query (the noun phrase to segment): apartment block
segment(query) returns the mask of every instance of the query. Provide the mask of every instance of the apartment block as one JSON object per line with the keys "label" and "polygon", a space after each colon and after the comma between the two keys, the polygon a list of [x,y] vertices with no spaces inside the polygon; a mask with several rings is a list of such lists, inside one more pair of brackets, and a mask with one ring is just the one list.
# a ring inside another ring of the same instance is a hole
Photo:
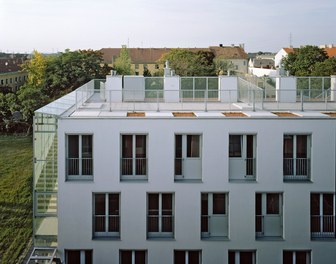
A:
{"label": "apartment block", "polygon": [[[35,166],[34,183],[34,250],[30,262],[44,260],[73,264],[78,263],[163,264],[257,264],[334,264],[336,259],[335,192],[336,129],[335,77],[329,77],[330,88],[324,90],[322,99],[316,91],[306,98],[307,91],[297,91],[295,77],[284,77],[278,80],[272,96],[266,98],[262,89],[238,77],[190,77],[168,76],[155,78],[111,76],[104,81],[94,80],[35,112],[34,129]],[[152,89],[150,83],[155,83],[158,88]]]}

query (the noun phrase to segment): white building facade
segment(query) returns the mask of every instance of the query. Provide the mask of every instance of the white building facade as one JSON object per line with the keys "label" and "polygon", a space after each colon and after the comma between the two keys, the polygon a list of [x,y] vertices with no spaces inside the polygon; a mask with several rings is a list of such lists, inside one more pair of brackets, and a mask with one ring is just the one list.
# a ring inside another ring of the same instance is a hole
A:
{"label": "white building facade", "polygon": [[[147,102],[124,101],[108,103],[118,91],[118,76],[111,76],[96,94],[87,87],[74,96],[76,103],[57,116],[57,166],[58,176],[57,190],[56,240],[48,244],[56,244],[59,257],[63,263],[157,263],[196,264],[227,263],[231,264],[260,263],[333,264],[336,258],[335,201],[336,124],[334,114],[335,102],[328,102],[329,111],[315,106],[313,110],[300,111],[300,107],[290,111],[262,109],[253,109],[233,96],[234,104],[222,102],[206,95],[206,104],[198,97],[191,102],[182,100],[169,104],[163,95],[154,103],[145,95]],[[42,212],[40,220],[35,220],[35,239],[49,215]],[[49,237],[42,234],[39,243]],[[37,118],[46,108],[36,112]],[[51,199],[44,203],[50,208]],[[219,85],[227,81],[219,80]]]}

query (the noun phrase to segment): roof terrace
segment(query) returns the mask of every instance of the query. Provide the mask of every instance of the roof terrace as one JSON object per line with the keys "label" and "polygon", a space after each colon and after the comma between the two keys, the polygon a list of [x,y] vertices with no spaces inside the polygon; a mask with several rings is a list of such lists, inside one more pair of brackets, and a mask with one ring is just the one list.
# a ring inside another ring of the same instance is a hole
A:
{"label": "roof terrace", "polygon": [[[83,117],[146,117],[165,116],[169,117],[220,116],[232,117],[253,116],[297,117],[309,115],[318,116],[333,117],[336,110],[336,76],[326,77],[278,77],[268,80],[268,85],[264,87],[251,80],[235,76],[201,77],[182,77],[176,76],[154,77],[109,75],[106,80],[93,80],[67,95],[36,111],[38,113],[45,113],[60,116]],[[321,112],[328,112],[327,116]]]}

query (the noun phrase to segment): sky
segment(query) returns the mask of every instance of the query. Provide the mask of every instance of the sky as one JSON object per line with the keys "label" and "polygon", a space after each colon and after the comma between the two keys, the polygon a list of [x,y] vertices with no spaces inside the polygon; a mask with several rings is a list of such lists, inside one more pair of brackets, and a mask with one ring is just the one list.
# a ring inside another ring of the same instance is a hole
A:
{"label": "sky", "polygon": [[129,48],[171,47],[206,47],[219,45],[244,44],[246,52],[268,51],[273,52],[279,51],[282,47],[308,45],[336,44],[336,0],[0,0],[0,52],[25,52],[29,53],[35,50],[48,53],[63,51],[67,49],[73,50],[82,49],[98,49],[112,47],[117,48],[127,44]]}

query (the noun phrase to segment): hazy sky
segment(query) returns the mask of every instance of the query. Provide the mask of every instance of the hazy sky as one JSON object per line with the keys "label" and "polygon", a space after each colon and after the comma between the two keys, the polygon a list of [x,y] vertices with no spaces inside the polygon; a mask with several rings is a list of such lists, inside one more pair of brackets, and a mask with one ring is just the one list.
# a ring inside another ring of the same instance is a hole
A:
{"label": "hazy sky", "polygon": [[246,52],[260,51],[278,51],[281,47],[289,46],[291,33],[292,37],[292,45],[297,46],[307,44],[315,45],[336,43],[336,0],[161,0],[0,0],[0,51],[9,52],[30,52],[35,49],[41,52],[50,52],[63,51],[67,48],[72,50],[79,49],[99,49],[105,47],[121,47],[122,43],[133,47],[205,47],[222,44],[226,45],[244,43]]}

